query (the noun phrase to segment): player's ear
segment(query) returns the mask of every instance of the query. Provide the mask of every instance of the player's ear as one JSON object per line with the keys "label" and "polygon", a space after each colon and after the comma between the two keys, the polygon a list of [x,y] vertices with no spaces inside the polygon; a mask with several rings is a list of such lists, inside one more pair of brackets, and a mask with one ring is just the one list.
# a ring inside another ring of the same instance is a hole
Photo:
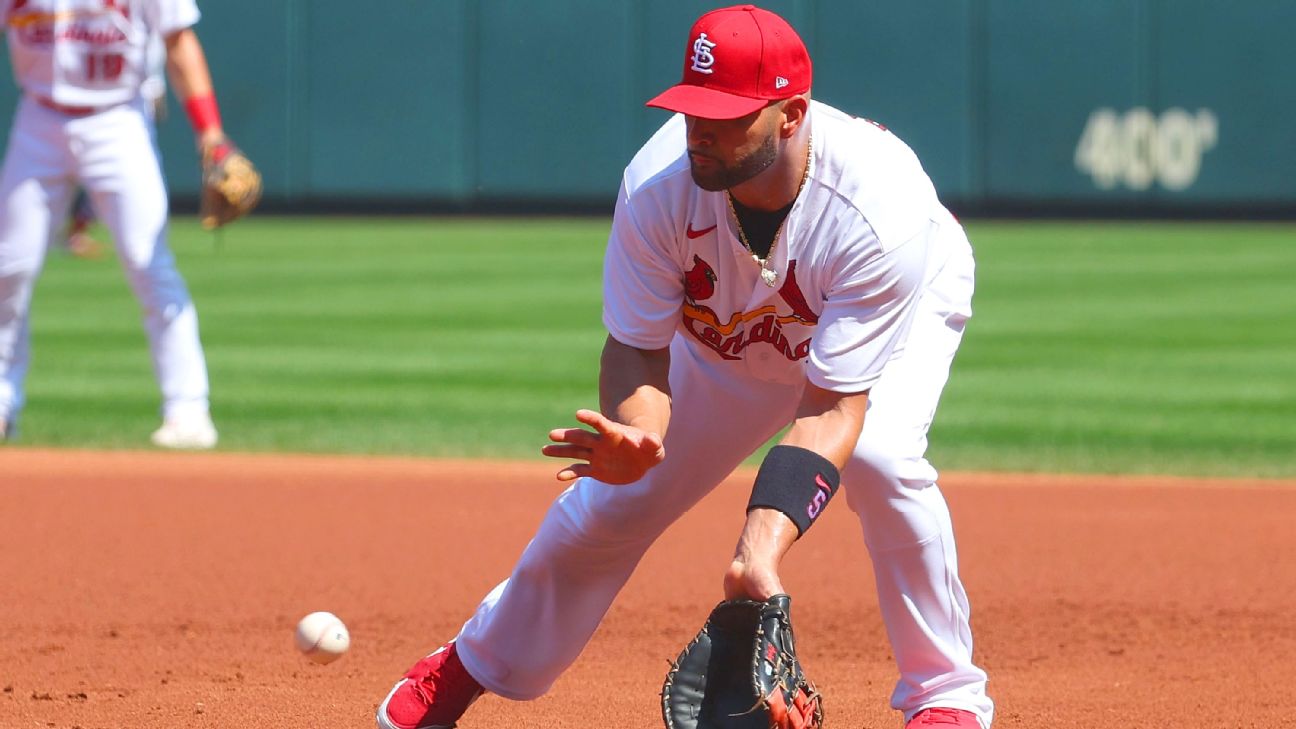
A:
{"label": "player's ear", "polygon": [[805,121],[808,110],[809,99],[807,95],[801,94],[782,101],[782,108],[783,120],[780,128],[781,136],[785,138],[791,138]]}

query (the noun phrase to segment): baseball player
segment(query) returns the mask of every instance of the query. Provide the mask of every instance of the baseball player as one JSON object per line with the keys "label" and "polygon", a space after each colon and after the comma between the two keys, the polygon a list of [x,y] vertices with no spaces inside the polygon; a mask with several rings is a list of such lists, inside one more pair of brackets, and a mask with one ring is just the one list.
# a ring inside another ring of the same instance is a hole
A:
{"label": "baseball player", "polygon": [[104,247],[102,243],[89,234],[89,229],[96,218],[90,199],[84,190],[78,189],[74,195],[74,200],[66,234],[63,238],[63,246],[69,253],[78,258],[89,259],[99,258],[103,255]]}
{"label": "baseball player", "polygon": [[24,401],[23,384],[29,360],[28,319],[33,287],[54,229],[65,217],[76,185],[84,186],[98,215],[111,234],[131,288],[141,306],[153,364],[162,395],[162,425],[152,435],[152,443],[167,448],[212,448],[218,436],[209,414],[207,373],[195,309],[166,241],[168,198],[155,149],[151,103],[141,89],[148,77],[150,37],[160,37],[171,82],[193,125],[199,150],[205,153],[226,143],[203,49],[192,27],[201,16],[193,0],[0,0],[16,82],[22,90],[0,176],[0,435],[12,437]]}
{"label": "baseball player", "polygon": [[748,5],[715,10],[697,19],[688,38],[682,81],[648,103],[677,112],[639,151],[624,172],[605,258],[604,320],[608,333],[601,360],[600,411],[577,411],[583,427],[554,429],[544,455],[577,460],[557,474],[574,482],[554,503],[508,579],[490,592],[454,639],[415,665],[381,703],[376,721],[384,729],[448,727],[485,691],[518,701],[541,696],[578,656],[645,551],[664,530],[769,438],[791,425],[761,465],[734,557],[722,575],[724,596],[766,600],[784,592],[778,569],[782,557],[816,519],[840,485],[858,518],[871,556],[882,614],[901,677],[891,698],[909,728],[987,729],[993,720],[985,673],[973,663],[968,601],[958,574],[951,516],[924,454],[927,432],[970,311],[974,262],[964,230],[943,206],[914,153],[891,132],[809,98],[813,67],[796,32],[777,15]]}

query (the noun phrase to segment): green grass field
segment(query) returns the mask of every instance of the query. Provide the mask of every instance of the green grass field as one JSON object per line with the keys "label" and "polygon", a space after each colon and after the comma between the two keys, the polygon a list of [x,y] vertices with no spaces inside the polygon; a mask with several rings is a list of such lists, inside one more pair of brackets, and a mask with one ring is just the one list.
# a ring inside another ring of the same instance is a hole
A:
{"label": "green grass field", "polygon": [[[172,243],[197,301],[223,450],[520,457],[536,457],[549,428],[571,424],[574,409],[596,405],[597,358],[602,342],[599,279],[608,219],[256,218],[232,226],[219,242],[187,220],[176,221]],[[1281,224],[974,222],[968,225],[979,260],[976,311],[931,435],[931,456],[940,468],[1203,475],[1296,476],[1296,226]],[[140,449],[157,420],[157,397],[138,314],[114,259],[87,262],[54,252],[37,289],[33,320],[34,359],[21,431],[25,445]]]}

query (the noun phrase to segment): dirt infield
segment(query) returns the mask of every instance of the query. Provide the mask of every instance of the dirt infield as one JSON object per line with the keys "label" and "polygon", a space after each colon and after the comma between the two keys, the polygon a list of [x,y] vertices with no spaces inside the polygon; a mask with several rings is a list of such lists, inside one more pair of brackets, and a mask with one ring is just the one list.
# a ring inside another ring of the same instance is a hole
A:
{"label": "dirt infield", "polygon": [[[550,463],[443,462],[422,460],[75,452],[4,449],[0,459],[0,727],[73,729],[371,727],[374,707],[407,665],[454,633],[484,593],[505,575],[559,488]],[[947,474],[942,482],[954,515],[980,660],[989,672],[1000,727],[1296,727],[1296,483]],[[545,698],[524,704],[487,696],[460,724],[461,728],[536,727],[655,729],[661,725],[657,694],[667,665],[719,597],[720,576],[740,524],[747,482],[733,478],[667,533],[646,557],[585,653]],[[829,728],[899,727],[886,702],[895,679],[861,539],[843,500],[795,551],[784,568],[807,666],[826,694]],[[331,610],[346,619],[354,638],[351,652],[331,666],[310,665],[292,647],[292,630],[298,617],[315,610]]]}

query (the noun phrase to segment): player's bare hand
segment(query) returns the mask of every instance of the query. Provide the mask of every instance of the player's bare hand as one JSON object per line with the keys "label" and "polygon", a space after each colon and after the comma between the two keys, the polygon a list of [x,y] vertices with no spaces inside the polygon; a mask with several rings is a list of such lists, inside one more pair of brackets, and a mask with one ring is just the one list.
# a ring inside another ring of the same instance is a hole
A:
{"label": "player's bare hand", "polygon": [[610,420],[596,411],[582,409],[576,412],[576,420],[591,427],[593,431],[580,428],[561,428],[550,431],[549,439],[558,445],[547,445],[541,450],[544,455],[557,458],[568,458],[586,462],[573,464],[557,472],[558,481],[568,481],[587,476],[609,484],[627,484],[639,480],[648,470],[662,461],[666,455],[660,435]]}

